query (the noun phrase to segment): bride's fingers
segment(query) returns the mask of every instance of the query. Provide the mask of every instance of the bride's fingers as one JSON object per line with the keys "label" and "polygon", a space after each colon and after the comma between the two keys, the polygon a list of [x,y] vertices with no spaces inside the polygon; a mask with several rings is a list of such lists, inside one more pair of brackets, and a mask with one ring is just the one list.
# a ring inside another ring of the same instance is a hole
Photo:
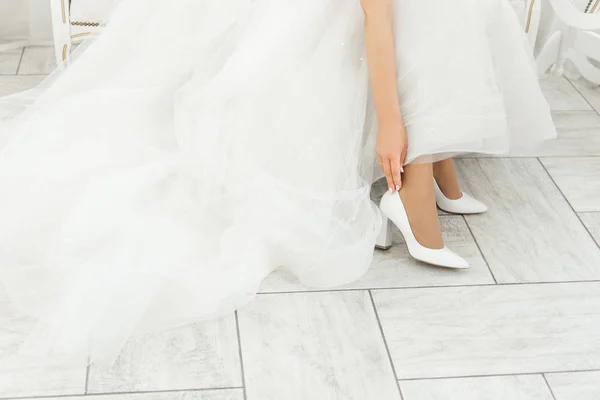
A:
{"label": "bride's fingers", "polygon": [[392,192],[396,191],[395,186],[394,180],[393,180],[391,167],[389,159],[383,158],[382,167],[383,170],[387,181],[388,187]]}
{"label": "bride's fingers", "polygon": [[405,148],[402,152],[400,158],[400,172],[403,173],[404,173],[404,167],[406,159],[407,153],[407,149]]}
{"label": "bride's fingers", "polygon": [[391,173],[394,186],[395,190],[398,191],[402,186],[402,181],[401,177],[402,167],[400,159],[400,157],[398,157],[391,160]]}

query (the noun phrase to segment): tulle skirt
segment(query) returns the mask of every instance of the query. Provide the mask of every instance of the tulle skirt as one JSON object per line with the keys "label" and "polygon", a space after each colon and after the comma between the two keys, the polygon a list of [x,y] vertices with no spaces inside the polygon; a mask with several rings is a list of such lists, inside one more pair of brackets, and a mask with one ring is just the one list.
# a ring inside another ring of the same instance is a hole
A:
{"label": "tulle skirt", "polygon": [[[310,287],[333,287],[358,279],[369,267],[381,219],[370,199],[370,185],[381,173],[374,162],[375,117],[369,89],[362,11],[358,0],[179,0],[122,0],[102,35],[82,46],[72,66],[58,71],[37,89],[1,100],[4,110],[19,112],[0,126],[0,279],[17,308],[39,320],[26,345],[36,353],[90,352],[92,360],[113,359],[131,335],[179,326],[230,312],[250,301],[272,269],[284,266]],[[398,59],[398,86],[409,139],[408,162],[431,162],[466,152],[503,153],[513,146],[531,144],[555,135],[548,107],[540,91],[525,38],[510,6],[504,0],[400,0],[394,5]]]}

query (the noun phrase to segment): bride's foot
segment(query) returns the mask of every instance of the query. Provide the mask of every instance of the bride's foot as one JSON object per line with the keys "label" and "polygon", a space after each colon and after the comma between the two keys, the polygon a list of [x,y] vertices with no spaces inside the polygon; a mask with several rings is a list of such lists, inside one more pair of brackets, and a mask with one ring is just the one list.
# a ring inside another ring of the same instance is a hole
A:
{"label": "bride's foot", "polygon": [[431,164],[420,164],[406,167],[403,177],[403,186],[400,193],[387,192],[382,198],[380,208],[384,217],[382,229],[376,247],[385,249],[391,247],[391,222],[401,230],[410,254],[414,258],[425,263],[442,267],[457,268],[468,268],[468,263],[462,258],[444,246],[436,210],[432,179]]}
{"label": "bride's foot", "polygon": [[442,267],[460,269],[465,269],[469,267],[468,262],[451,250],[446,247],[438,248],[429,248],[420,244],[413,232],[405,209],[398,193],[387,192],[383,197],[380,204],[380,208],[384,216],[382,230],[378,238],[377,248],[391,248],[391,223],[394,223],[400,230],[405,240],[410,255],[417,260],[427,264]]}
{"label": "bride's foot", "polygon": [[447,198],[436,182],[435,185],[435,195],[437,206],[442,210],[449,213],[458,214],[477,214],[487,212],[487,206],[471,196],[465,193],[461,193],[461,197],[457,199],[451,199]]}
{"label": "bride's foot", "polygon": [[475,214],[482,213],[487,211],[487,206],[481,202],[475,199],[471,196],[461,191],[454,167],[453,160],[450,158],[433,164],[433,168],[435,197],[437,205],[440,209],[449,213],[458,214]]}

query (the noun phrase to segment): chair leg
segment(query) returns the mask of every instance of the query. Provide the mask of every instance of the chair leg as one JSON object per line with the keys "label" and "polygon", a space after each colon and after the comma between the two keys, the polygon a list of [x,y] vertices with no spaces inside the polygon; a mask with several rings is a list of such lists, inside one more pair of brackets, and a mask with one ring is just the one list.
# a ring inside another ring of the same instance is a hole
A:
{"label": "chair leg", "polygon": [[50,0],[51,2],[52,19],[55,53],[59,65],[66,62],[71,51],[72,42],[71,40],[70,19],[69,4],[68,0]]}
{"label": "chair leg", "polygon": [[535,48],[539,30],[541,18],[542,0],[525,0],[526,11],[525,16],[524,26],[530,43],[533,48]]}
{"label": "chair leg", "polygon": [[560,30],[553,33],[540,48],[540,51],[538,55],[536,60],[537,68],[538,75],[541,77],[548,73],[549,69],[551,68],[558,62],[561,44],[563,40],[563,32]]}

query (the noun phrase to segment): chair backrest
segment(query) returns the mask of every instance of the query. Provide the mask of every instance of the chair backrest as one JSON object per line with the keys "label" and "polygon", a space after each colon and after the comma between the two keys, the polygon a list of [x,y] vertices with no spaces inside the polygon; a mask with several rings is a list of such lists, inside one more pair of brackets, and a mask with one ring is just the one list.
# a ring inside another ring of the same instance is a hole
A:
{"label": "chair backrest", "polygon": [[112,9],[119,0],[70,0],[70,13],[71,35],[73,39],[75,39],[93,34],[100,30],[107,19]]}
{"label": "chair backrest", "polygon": [[587,0],[587,2],[585,5],[585,12],[588,13],[600,13],[600,0]]}

